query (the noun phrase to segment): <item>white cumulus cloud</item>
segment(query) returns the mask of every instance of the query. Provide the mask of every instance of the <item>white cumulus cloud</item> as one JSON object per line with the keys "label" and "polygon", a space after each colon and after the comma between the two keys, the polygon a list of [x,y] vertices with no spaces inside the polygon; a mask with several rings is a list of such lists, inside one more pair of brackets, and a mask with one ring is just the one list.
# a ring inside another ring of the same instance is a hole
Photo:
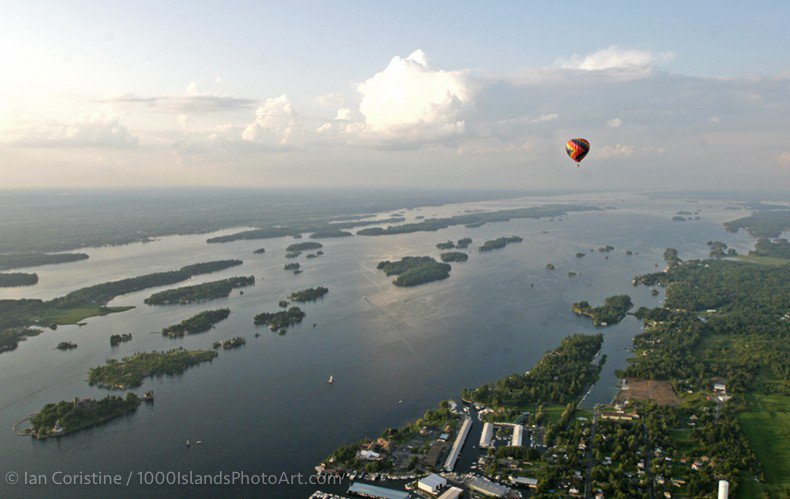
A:
{"label": "white cumulus cloud", "polygon": [[242,139],[251,142],[275,143],[279,145],[286,145],[296,129],[298,117],[286,95],[282,95],[275,98],[270,98],[265,101],[257,108],[255,121],[246,126],[242,133]]}
{"label": "white cumulus cloud", "polygon": [[610,159],[627,158],[632,156],[634,152],[633,146],[619,144],[613,145],[606,145],[595,151],[595,156],[604,159]]}
{"label": "white cumulus cloud", "polygon": [[622,126],[623,122],[623,120],[619,118],[614,118],[607,121],[606,126],[610,128],[618,128]]}
{"label": "white cumulus cloud", "polygon": [[591,71],[613,69],[646,68],[652,66],[657,63],[671,60],[674,55],[670,52],[665,52],[657,54],[646,51],[634,49],[626,49],[616,46],[611,46],[583,56],[575,54],[569,59],[559,61],[560,65],[565,68]]}
{"label": "white cumulus cloud", "polygon": [[126,126],[121,124],[116,118],[98,115],[81,117],[69,122],[46,122],[27,124],[3,132],[1,142],[11,145],[30,147],[95,147],[120,148],[135,147],[140,140],[130,132]]}
{"label": "white cumulus cloud", "polygon": [[447,71],[431,67],[424,52],[418,49],[405,58],[395,56],[384,69],[356,87],[362,96],[359,109],[364,118],[364,128],[356,127],[349,128],[382,140],[420,140],[425,141],[458,134],[464,132],[464,121],[459,115],[471,101],[471,90],[465,73],[460,71]]}

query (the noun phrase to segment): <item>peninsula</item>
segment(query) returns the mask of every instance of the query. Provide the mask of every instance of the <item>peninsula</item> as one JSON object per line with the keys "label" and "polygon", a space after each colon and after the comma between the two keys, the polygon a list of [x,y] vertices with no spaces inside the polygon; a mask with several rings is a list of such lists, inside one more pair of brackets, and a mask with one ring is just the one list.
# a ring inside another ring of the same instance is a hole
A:
{"label": "peninsula", "polygon": [[629,295],[616,295],[605,298],[603,306],[593,307],[586,301],[582,301],[572,304],[572,311],[578,315],[586,316],[591,318],[595,326],[605,326],[618,323],[626,316],[626,313],[634,306]]}

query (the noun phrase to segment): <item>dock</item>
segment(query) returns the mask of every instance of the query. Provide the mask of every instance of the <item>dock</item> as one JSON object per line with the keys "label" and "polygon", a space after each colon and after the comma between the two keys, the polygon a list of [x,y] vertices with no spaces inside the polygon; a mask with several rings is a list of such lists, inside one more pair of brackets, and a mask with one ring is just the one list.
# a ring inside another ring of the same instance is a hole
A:
{"label": "dock", "polygon": [[466,415],[454,442],[450,452],[445,462],[444,467],[445,471],[452,471],[454,467],[467,437],[472,424],[472,420],[470,416]]}

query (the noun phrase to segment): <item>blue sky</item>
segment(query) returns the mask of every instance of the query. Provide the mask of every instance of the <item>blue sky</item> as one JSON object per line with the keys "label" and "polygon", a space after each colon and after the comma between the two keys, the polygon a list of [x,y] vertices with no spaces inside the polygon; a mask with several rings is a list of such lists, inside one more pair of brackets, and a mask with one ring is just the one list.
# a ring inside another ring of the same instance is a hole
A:
{"label": "blue sky", "polygon": [[[766,149],[787,141],[790,65],[787,2],[569,2],[282,2],[0,2],[0,172],[4,187],[47,185],[347,185],[430,185],[543,188],[632,187],[646,183],[663,189],[676,187],[657,167],[688,188],[736,188],[750,171],[749,188],[787,187],[790,149]],[[562,158],[563,139],[585,135],[593,144],[588,169],[580,173]]]}

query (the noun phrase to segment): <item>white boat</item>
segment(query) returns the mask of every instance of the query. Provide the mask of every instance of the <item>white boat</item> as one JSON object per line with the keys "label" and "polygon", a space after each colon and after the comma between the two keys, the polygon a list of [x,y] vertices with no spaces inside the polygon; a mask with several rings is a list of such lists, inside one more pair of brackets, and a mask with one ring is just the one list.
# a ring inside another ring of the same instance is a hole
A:
{"label": "white boat", "polygon": [[190,440],[186,440],[186,446],[189,447],[190,445]]}
{"label": "white boat", "polygon": [[333,383],[333,377],[331,374],[328,380],[328,383],[331,384]]}
{"label": "white boat", "polygon": [[200,445],[204,442],[201,440],[200,440],[196,441],[197,446],[198,445]]}

